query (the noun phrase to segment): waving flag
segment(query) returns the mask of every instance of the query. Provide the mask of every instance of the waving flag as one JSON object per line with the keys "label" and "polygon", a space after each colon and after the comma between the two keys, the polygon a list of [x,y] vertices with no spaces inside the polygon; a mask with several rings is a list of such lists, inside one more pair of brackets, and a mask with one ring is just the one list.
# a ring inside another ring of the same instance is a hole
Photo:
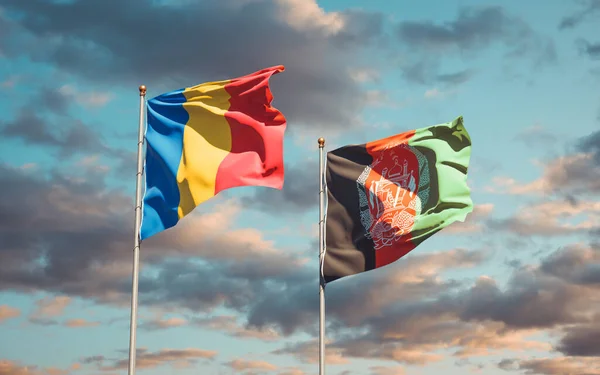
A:
{"label": "waving flag", "polygon": [[269,86],[269,80],[272,75],[284,71],[284,66],[275,66],[243,77],[222,81],[204,83],[199,85],[163,94],[148,101],[147,108],[147,147],[145,163],[145,190],[140,238],[144,239],[173,226],[197,206],[225,189],[243,186],[260,186],[282,189],[284,180],[283,155],[283,139],[287,121],[282,113],[270,105],[273,98]]}
{"label": "waving flag", "polygon": [[326,225],[326,249],[323,267],[324,279],[329,282],[347,276],[375,269],[391,263],[402,257],[435,233],[457,220],[463,221],[473,208],[470,192],[466,182],[471,149],[471,140],[463,124],[463,120],[461,116],[452,122],[411,131],[361,145],[349,145],[329,152],[327,156],[326,176],[328,193],[328,201]]}

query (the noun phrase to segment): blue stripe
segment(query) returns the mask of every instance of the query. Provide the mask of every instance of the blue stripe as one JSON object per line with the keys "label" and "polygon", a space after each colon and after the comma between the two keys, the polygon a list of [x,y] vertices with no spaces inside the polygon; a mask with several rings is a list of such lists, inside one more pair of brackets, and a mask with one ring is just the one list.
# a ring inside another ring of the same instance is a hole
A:
{"label": "blue stripe", "polygon": [[180,195],[177,182],[177,174],[182,154],[184,129],[190,117],[182,104],[187,102],[182,89],[158,96],[148,101],[147,110],[147,118],[145,172],[145,193],[143,201],[143,212],[140,236],[142,240],[175,225],[178,220],[178,208],[180,200]]}

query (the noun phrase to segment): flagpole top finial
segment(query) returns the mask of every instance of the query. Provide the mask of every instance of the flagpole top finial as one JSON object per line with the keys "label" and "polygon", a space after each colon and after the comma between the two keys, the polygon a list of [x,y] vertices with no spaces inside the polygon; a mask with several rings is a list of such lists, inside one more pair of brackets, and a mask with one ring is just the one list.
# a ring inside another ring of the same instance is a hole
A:
{"label": "flagpole top finial", "polygon": [[143,85],[139,86],[140,97],[141,96],[145,96],[146,92],[146,86],[144,85]]}
{"label": "flagpole top finial", "polygon": [[321,138],[318,139],[318,143],[320,148],[323,148],[325,143],[325,139],[321,137]]}

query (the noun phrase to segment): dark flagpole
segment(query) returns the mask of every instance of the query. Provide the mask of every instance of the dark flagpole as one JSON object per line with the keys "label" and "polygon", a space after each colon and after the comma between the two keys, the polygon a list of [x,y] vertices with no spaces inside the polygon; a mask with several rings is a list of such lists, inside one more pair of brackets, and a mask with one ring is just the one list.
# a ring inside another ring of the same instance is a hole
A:
{"label": "dark flagpole", "polygon": [[325,281],[323,275],[323,267],[325,251],[324,233],[325,229],[324,207],[325,205],[325,186],[324,163],[324,152],[325,138],[318,138],[319,152],[319,181],[320,185],[319,196],[319,299],[320,303],[319,320],[319,375],[325,375],[325,293]]}

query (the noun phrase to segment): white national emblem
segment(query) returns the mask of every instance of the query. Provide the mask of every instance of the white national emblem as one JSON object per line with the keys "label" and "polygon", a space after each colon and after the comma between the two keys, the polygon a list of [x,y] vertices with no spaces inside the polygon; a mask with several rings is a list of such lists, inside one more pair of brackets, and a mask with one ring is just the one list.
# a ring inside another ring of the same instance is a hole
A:
{"label": "white national emblem", "polygon": [[[429,178],[426,158],[418,150],[403,143],[388,145],[371,165],[367,166],[357,180],[361,220],[367,238],[372,238],[376,250],[393,245],[404,235],[411,231],[413,227],[415,216],[420,214],[422,199],[426,202],[429,194]],[[418,162],[409,163],[408,157],[414,157],[415,154]],[[417,175],[421,170],[421,176],[417,187]],[[373,171],[376,168],[380,173]],[[370,185],[368,191],[366,185]]]}

